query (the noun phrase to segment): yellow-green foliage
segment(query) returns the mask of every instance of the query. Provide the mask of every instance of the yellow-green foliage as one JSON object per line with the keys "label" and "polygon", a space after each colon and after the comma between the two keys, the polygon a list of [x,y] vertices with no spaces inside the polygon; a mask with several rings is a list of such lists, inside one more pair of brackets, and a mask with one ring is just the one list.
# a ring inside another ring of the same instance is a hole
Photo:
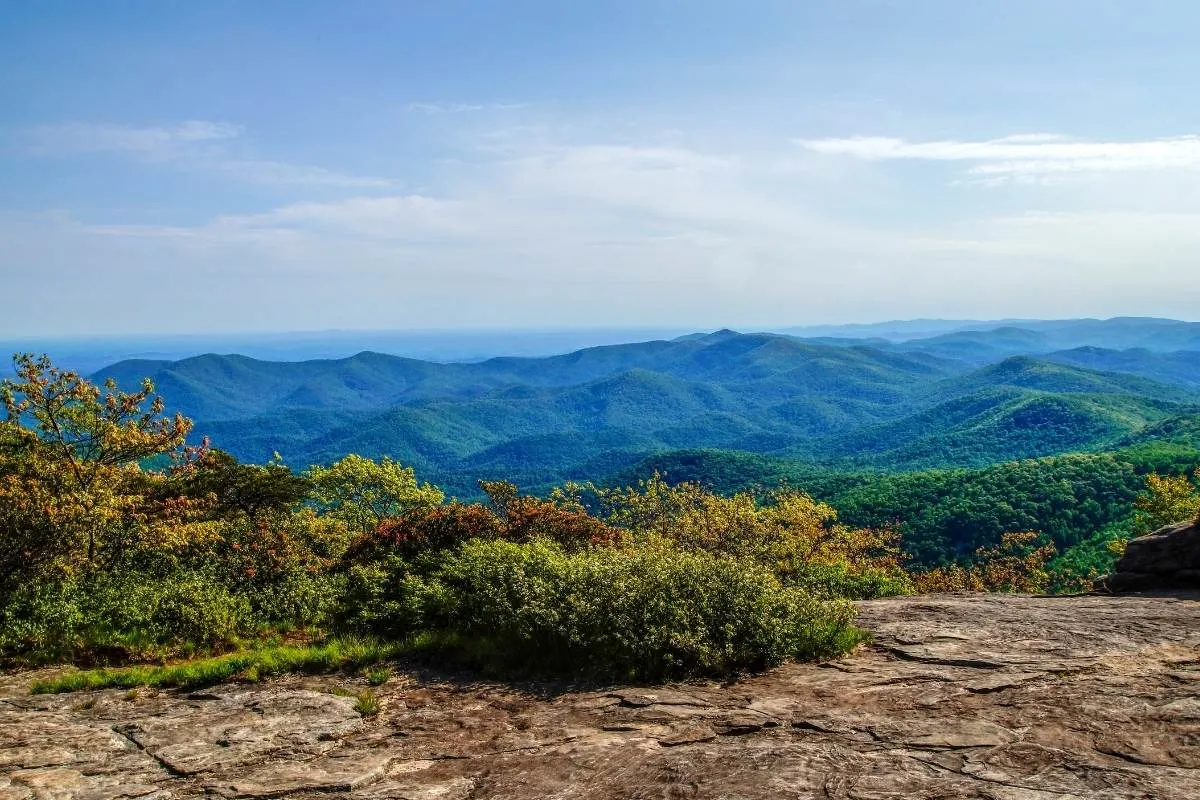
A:
{"label": "yellow-green foliage", "polygon": [[377,715],[381,709],[380,702],[373,692],[368,690],[358,693],[355,697],[354,710],[364,717],[372,717]]}
{"label": "yellow-green foliage", "polygon": [[769,667],[794,658],[815,658],[840,654],[861,640],[862,633],[852,626],[853,608],[843,600],[826,600],[782,584],[774,574],[751,558],[680,549],[662,540],[636,547],[613,547],[566,553],[557,544],[545,540],[524,544],[495,541],[471,541],[449,556],[428,581],[411,587],[410,603],[425,605],[419,616],[449,636],[450,650],[494,666],[640,680],[658,680],[696,675],[721,675]]}
{"label": "yellow-green foliage", "polygon": [[162,399],[155,396],[148,380],[137,393],[121,392],[111,381],[101,388],[70,371],[56,369],[47,358],[21,355],[14,358],[16,378],[0,381],[0,400],[6,415],[0,422],[0,531],[4,538],[0,552],[0,597],[17,584],[45,572],[68,574],[116,559],[146,531],[149,516],[169,517],[171,511],[156,501],[160,476],[148,475],[138,467],[141,460],[171,452],[182,445],[192,423],[180,416],[164,417]]}
{"label": "yellow-green foliage", "polygon": [[890,528],[857,529],[838,523],[836,510],[802,492],[783,489],[769,492],[762,502],[750,491],[723,497],[689,481],[671,486],[658,474],[634,487],[596,491],[608,522],[632,531],[636,541],[659,538],[685,550],[718,553],[752,558],[772,570],[783,581],[839,596],[868,597],[901,593],[911,588],[902,566],[903,557],[899,535]]}
{"label": "yellow-green foliage", "polygon": [[380,644],[362,640],[338,639],[319,646],[305,647],[271,647],[168,666],[145,666],[68,672],[62,676],[35,682],[30,689],[33,694],[57,693],[108,688],[165,687],[192,688],[210,685],[244,676],[254,681],[270,676],[292,672],[324,673],[339,670],[352,670],[393,658],[406,651],[402,644]]}
{"label": "yellow-green foliage", "polygon": [[1004,534],[1000,545],[993,548],[982,548],[977,552],[975,562],[967,566],[953,565],[915,574],[912,580],[917,593],[962,591],[1024,593],[1045,593],[1052,579],[1046,567],[1057,551],[1053,544],[1044,541],[1044,537],[1034,531]]}
{"label": "yellow-green foliage", "polygon": [[352,453],[329,467],[313,466],[306,474],[313,485],[313,498],[329,515],[343,520],[354,529],[363,533],[370,533],[383,519],[400,517],[414,510],[440,505],[444,499],[442,491],[427,483],[418,483],[413,470],[400,464],[385,456],[377,462]]}
{"label": "yellow-green foliage", "polygon": [[[1135,535],[1146,534],[1166,525],[1198,518],[1200,514],[1200,489],[1186,476],[1162,476],[1152,472],[1147,478],[1146,489],[1135,501]],[[1194,474],[1195,481],[1200,484],[1200,468]]]}

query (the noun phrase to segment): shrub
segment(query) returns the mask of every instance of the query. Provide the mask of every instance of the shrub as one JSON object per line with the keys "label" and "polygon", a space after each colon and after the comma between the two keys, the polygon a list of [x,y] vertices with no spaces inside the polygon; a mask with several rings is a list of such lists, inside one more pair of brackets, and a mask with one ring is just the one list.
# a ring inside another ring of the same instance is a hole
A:
{"label": "shrub", "polygon": [[1004,533],[999,545],[993,548],[980,548],[976,553],[974,563],[967,567],[956,565],[936,568],[913,576],[913,583],[918,593],[962,591],[1022,593],[1046,593],[1052,579],[1046,565],[1057,553],[1055,546],[1045,542],[1045,537],[1036,532]]}
{"label": "shrub", "polygon": [[911,589],[901,564],[904,558],[899,533],[890,527],[855,529],[838,522],[836,510],[802,492],[784,488],[765,493],[763,499],[748,490],[724,498],[695,483],[669,484],[657,474],[635,487],[620,489],[594,489],[608,522],[629,531],[635,539],[659,538],[682,549],[753,558],[773,571],[785,582],[832,596],[862,598],[901,593]]}
{"label": "shrub", "polygon": [[[1186,476],[1161,476],[1152,472],[1146,479],[1146,489],[1134,500],[1135,518],[1134,531],[1136,535],[1146,535],[1164,526],[1195,519],[1200,520],[1200,489]],[[1200,482],[1200,468],[1194,472],[1195,481]]]}
{"label": "shrub", "polygon": [[134,573],[117,576],[97,575],[58,584],[43,584],[24,588],[0,614],[0,654],[42,660],[83,657],[88,659],[115,660],[201,650],[221,650],[256,632],[258,625],[248,600],[198,574],[147,575]]}
{"label": "shrub", "polygon": [[324,626],[339,590],[340,579],[331,573],[330,568],[347,550],[351,534],[342,521],[317,516],[310,508],[292,513],[261,514],[257,517],[240,516],[211,524],[204,537],[196,537],[174,553],[184,567],[203,572],[212,581],[247,599],[255,616],[265,624],[286,629]]}
{"label": "shrub", "polygon": [[828,564],[814,563],[802,563],[795,566],[782,576],[783,583],[820,596],[859,599],[873,599],[912,593],[914,588],[910,577],[903,571],[891,569],[879,569],[867,567],[853,568],[843,563]]}
{"label": "shrub", "polygon": [[387,554],[394,554],[406,559],[416,558],[423,553],[451,549],[471,539],[488,539],[502,537],[504,529],[502,520],[484,505],[453,502],[442,506],[418,510],[400,518],[384,520],[373,533],[358,540],[347,555],[351,562],[368,562]]}
{"label": "shrub", "polygon": [[451,549],[473,539],[504,539],[516,542],[525,542],[541,538],[551,540],[572,551],[587,547],[616,544],[622,537],[622,532],[589,514],[576,498],[557,490],[549,499],[517,495],[516,486],[505,482],[480,482],[491,495],[491,506],[453,502],[439,506],[416,509],[400,517],[383,520],[374,531],[358,540],[348,554],[348,561],[361,564],[391,553],[410,561],[428,553]]}
{"label": "shrub", "polygon": [[813,659],[842,653],[861,640],[862,633],[852,627],[853,610],[847,602],[821,600],[798,589],[783,586],[770,571],[750,559],[680,550],[662,542],[637,548],[599,548],[571,554],[552,542],[541,540],[526,544],[497,541],[471,541],[447,557],[429,580],[408,580],[397,599],[409,608],[407,616],[440,633],[443,650],[493,668],[650,681],[701,675],[721,676],[774,666],[788,659]]}
{"label": "shrub", "polygon": [[314,498],[324,512],[343,521],[356,531],[367,533],[375,529],[385,518],[402,516],[412,510],[439,506],[445,497],[435,486],[418,483],[412,468],[404,466],[387,457],[375,461],[351,453],[328,467],[312,466],[305,475],[311,483]]}
{"label": "shrub", "polygon": [[0,656],[7,658],[16,657],[40,663],[73,655],[80,643],[80,633],[86,623],[82,595],[77,584],[70,582],[65,583],[35,582],[31,581],[20,585],[7,597],[8,602],[0,609]]}
{"label": "shrub", "polygon": [[129,579],[123,580],[99,580],[91,582],[93,594],[84,602],[90,623],[85,630],[85,648],[120,648],[133,652],[164,647],[172,648],[186,645],[205,650],[226,647],[255,627],[250,605],[246,598],[239,596],[199,575],[183,573],[162,581]]}

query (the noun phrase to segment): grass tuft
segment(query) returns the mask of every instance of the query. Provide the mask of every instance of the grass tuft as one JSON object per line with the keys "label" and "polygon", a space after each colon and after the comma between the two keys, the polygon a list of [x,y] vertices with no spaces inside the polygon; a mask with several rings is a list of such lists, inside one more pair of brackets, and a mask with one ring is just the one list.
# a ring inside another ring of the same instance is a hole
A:
{"label": "grass tuft", "polygon": [[321,674],[341,670],[357,670],[401,655],[406,649],[405,644],[382,644],[356,639],[335,639],[323,644],[305,647],[291,646],[268,647],[166,666],[140,666],[74,671],[54,678],[33,682],[30,694],[51,694],[112,688],[136,689],[142,687],[199,688],[237,679],[255,682],[271,676],[289,673]]}
{"label": "grass tuft", "polygon": [[369,689],[358,694],[354,706],[354,710],[364,717],[372,717],[378,714],[380,710],[380,703],[377,697]]}
{"label": "grass tuft", "polygon": [[369,685],[373,687],[377,687],[387,682],[391,675],[390,669],[386,667],[378,667],[367,671],[365,676]]}

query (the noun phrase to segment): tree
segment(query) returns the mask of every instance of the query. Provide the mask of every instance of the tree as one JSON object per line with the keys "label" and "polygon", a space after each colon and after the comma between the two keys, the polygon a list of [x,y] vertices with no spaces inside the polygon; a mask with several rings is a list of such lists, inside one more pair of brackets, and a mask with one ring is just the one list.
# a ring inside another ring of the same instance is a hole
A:
{"label": "tree", "polygon": [[344,520],[351,528],[363,533],[372,532],[383,519],[400,517],[412,511],[440,505],[445,496],[438,488],[427,483],[419,484],[412,469],[404,466],[385,456],[377,462],[353,453],[328,467],[312,466],[305,475],[312,483],[314,500],[325,513]]}
{"label": "tree", "polygon": [[1021,593],[1044,593],[1049,586],[1051,577],[1046,566],[1058,551],[1052,543],[1048,542],[1043,534],[1036,532],[1011,532],[1003,534],[998,546],[981,548],[976,553],[973,563],[966,567],[954,564],[913,575],[913,584],[919,594],[962,591]]}
{"label": "tree", "polygon": [[[1162,476],[1152,472],[1146,479],[1146,490],[1135,499],[1135,535],[1144,535],[1166,525],[1197,518],[1200,514],[1200,492],[1186,476]],[[1200,482],[1200,468],[1195,471],[1196,480]]]}
{"label": "tree", "polygon": [[16,376],[0,383],[0,397],[6,416],[0,423],[0,580],[57,560],[67,566],[94,563],[103,555],[118,556],[133,530],[145,522],[144,508],[156,480],[140,468],[141,461],[179,450],[192,426],[182,415],[164,416],[164,404],[148,379],[137,392],[121,392],[112,379],[100,387],[72,371],[56,368],[48,357],[20,354],[13,358]]}
{"label": "tree", "polygon": [[761,502],[754,492],[742,491],[725,498],[692,481],[669,485],[659,473],[635,486],[618,489],[591,489],[597,496],[603,519],[613,526],[629,531],[635,540],[658,537],[682,549],[750,557],[771,568],[782,580],[857,596],[869,596],[906,589],[907,579],[900,565],[903,560],[898,532],[891,527],[855,528],[839,523],[836,510],[800,491],[783,488],[766,493]]}
{"label": "tree", "polygon": [[307,478],[295,474],[283,464],[276,461],[265,465],[242,464],[231,454],[215,449],[206,449],[197,459],[178,470],[176,476],[185,494],[194,497],[211,500],[213,516],[227,518],[243,515],[252,519],[267,514],[291,510],[307,499],[313,486]]}

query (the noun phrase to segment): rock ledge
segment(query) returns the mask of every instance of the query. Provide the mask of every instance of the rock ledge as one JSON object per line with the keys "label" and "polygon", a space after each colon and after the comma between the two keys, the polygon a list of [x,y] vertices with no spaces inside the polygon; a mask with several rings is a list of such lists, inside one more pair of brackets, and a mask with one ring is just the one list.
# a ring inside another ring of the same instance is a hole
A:
{"label": "rock ledge", "polygon": [[1150,534],[1131,540],[1127,545],[1125,554],[1116,564],[1114,573],[1100,579],[1096,586],[1098,591],[1119,592],[1173,589],[1200,588],[1200,520],[1166,526]]}
{"label": "rock ledge", "polygon": [[0,800],[55,798],[285,798],[289,800],[466,800],[470,798],[740,798],[1059,800],[1066,798],[1194,800],[1200,789],[1200,594],[1167,597],[1091,596],[1064,598],[964,595],[895,598],[861,603],[861,623],[876,633],[875,643],[846,658],[820,665],[790,665],[738,683],[576,690],[547,686],[510,686],[404,672],[379,689],[383,709],[375,719],[359,719],[350,700],[332,693],[346,678],[286,678],[259,685],[227,685],[200,692],[144,692],[133,698],[117,690],[47,697],[27,695],[31,673],[0,676]]}

